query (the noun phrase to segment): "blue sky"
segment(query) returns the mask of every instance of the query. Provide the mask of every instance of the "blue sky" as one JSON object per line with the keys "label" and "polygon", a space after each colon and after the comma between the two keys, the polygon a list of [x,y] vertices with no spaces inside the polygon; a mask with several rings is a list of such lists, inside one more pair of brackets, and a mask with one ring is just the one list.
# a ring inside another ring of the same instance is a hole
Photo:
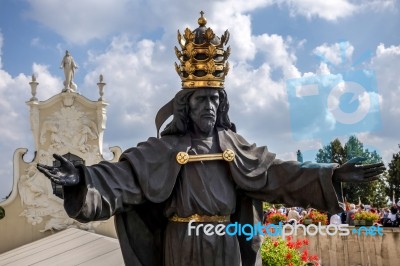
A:
{"label": "blue sky", "polygon": [[[196,29],[200,10],[204,11],[210,27],[220,36],[227,29],[231,32],[230,44],[233,51],[229,60],[232,68],[226,80],[226,88],[231,104],[230,118],[237,126],[239,133],[258,145],[265,145],[280,158],[287,160],[296,159],[296,150],[302,150],[306,160],[314,160],[316,151],[337,136],[344,143],[351,134],[355,134],[366,146],[377,150],[387,164],[398,149],[400,126],[399,120],[400,68],[399,2],[394,0],[266,0],[244,1],[233,0],[219,1],[163,1],[105,0],[101,1],[23,0],[0,0],[0,159],[3,163],[0,169],[0,199],[10,192],[13,178],[12,165],[13,152],[20,147],[29,148],[26,160],[33,157],[33,142],[29,122],[29,110],[25,103],[31,97],[29,83],[31,75],[35,74],[39,83],[37,96],[42,102],[62,90],[63,73],[59,66],[65,50],[69,50],[79,66],[75,78],[79,93],[95,101],[98,97],[96,82],[102,73],[106,82],[105,99],[109,102],[107,126],[104,138],[105,147],[117,146],[126,149],[155,134],[154,119],[157,110],[174,96],[181,86],[173,66],[176,60],[173,47],[177,45],[176,34],[178,28],[181,32],[187,27]],[[293,88],[287,84],[297,84]]]}

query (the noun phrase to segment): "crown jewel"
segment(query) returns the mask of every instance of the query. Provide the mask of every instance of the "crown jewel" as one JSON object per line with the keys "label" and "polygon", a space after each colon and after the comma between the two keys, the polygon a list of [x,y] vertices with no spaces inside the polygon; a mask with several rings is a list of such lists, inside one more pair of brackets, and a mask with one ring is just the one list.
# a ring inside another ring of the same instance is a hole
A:
{"label": "crown jewel", "polygon": [[226,61],[230,54],[230,46],[225,50],[223,49],[229,39],[229,32],[226,30],[220,38],[216,36],[211,28],[206,28],[207,19],[203,16],[204,12],[200,11],[201,16],[198,20],[199,27],[193,31],[186,27],[183,36],[179,31],[177,36],[181,51],[175,46],[175,52],[180,64],[175,63],[176,70],[182,81],[182,89],[191,88],[211,87],[214,88],[224,88],[224,80],[229,70],[229,63]]}

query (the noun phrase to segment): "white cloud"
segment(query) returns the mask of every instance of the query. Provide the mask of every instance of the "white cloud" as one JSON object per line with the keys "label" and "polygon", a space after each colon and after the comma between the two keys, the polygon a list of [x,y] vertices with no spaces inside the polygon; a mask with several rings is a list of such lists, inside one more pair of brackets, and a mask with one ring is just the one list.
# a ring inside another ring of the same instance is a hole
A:
{"label": "white cloud", "polygon": [[[377,77],[378,87],[379,92],[382,94],[382,112],[386,114],[383,118],[385,122],[394,127],[396,123],[390,122],[398,118],[400,114],[399,104],[398,104],[400,92],[400,76],[394,73],[398,69],[400,68],[400,46],[390,46],[386,48],[384,44],[380,44],[376,50],[376,55],[371,61],[371,67],[375,72]],[[399,132],[400,128],[400,125],[396,127],[395,131]]]}
{"label": "white cloud", "polygon": [[396,0],[354,0],[353,3],[357,5],[364,11],[368,11],[379,12],[387,10],[392,10],[392,11],[397,9],[397,5]]}
{"label": "white cloud", "polygon": [[32,67],[33,73],[36,77],[39,83],[37,91],[37,96],[35,96],[39,99],[46,99],[51,97],[58,93],[63,89],[63,84],[62,86],[63,81],[61,78],[52,76],[48,69],[48,66],[41,65],[36,63],[33,63]]}
{"label": "white cloud", "polygon": [[316,73],[319,75],[326,75],[330,74],[330,70],[327,64],[323,62],[321,62],[318,69],[317,69]]}
{"label": "white cloud", "polygon": [[319,0],[284,0],[280,1],[278,0],[278,3],[283,3],[287,5],[292,16],[302,15],[310,19],[317,17],[331,21],[335,21],[335,20],[349,16],[354,13],[357,9],[357,7],[347,0],[337,0],[333,1]]}
{"label": "white cloud", "polygon": [[283,74],[283,79],[294,78],[299,77],[300,73],[295,66],[296,60],[297,59],[293,51],[291,51],[292,40],[289,38],[285,41],[282,36],[274,34],[273,35],[263,34],[264,35],[254,36],[253,39],[258,51],[264,56],[266,62],[272,66],[270,67],[281,69]]}
{"label": "white cloud", "polygon": [[[394,0],[362,0],[358,1],[342,0],[329,1],[323,0],[260,0],[250,1],[232,0],[195,2],[182,0],[173,2],[162,0],[137,1],[119,0],[105,0],[101,1],[91,0],[86,1],[74,0],[65,1],[61,0],[28,0],[31,8],[24,14],[29,18],[35,20],[61,36],[70,44],[84,44],[92,40],[108,38],[113,34],[127,34],[139,39],[141,34],[150,33],[157,29],[163,29],[169,39],[177,29],[183,30],[186,26],[195,27],[193,17],[198,16],[200,10],[204,10],[208,19],[217,33],[221,33],[228,28],[235,37],[231,43],[236,51],[236,57],[245,60],[254,58],[254,44],[250,41],[251,32],[250,27],[251,21],[249,13],[273,5],[278,5],[289,10],[293,16],[304,16],[310,19],[316,17],[331,21],[350,16],[358,12],[384,10],[393,10],[395,5]],[[37,40],[33,40],[33,44],[38,44]]]}
{"label": "white cloud", "polygon": [[125,35],[114,37],[107,50],[100,52],[89,51],[89,59],[84,68],[90,69],[86,75],[82,90],[91,92],[85,96],[92,98],[99,97],[97,88],[95,86],[101,73],[104,77],[105,87],[104,99],[110,103],[107,116],[114,118],[107,121],[107,135],[114,139],[105,138],[111,145],[120,145],[124,148],[128,148],[138,142],[155,135],[154,117],[159,108],[173,97],[175,93],[179,90],[180,80],[173,67],[173,51],[166,51],[164,44],[145,39],[137,42]]}
{"label": "white cloud", "polygon": [[304,16],[309,19],[318,18],[324,19],[330,21],[336,21],[340,19],[345,18],[358,13],[369,11],[375,12],[384,11],[392,11],[396,9],[396,0],[336,0],[332,1],[320,0],[275,0],[279,5],[288,7],[289,11],[292,16]]}
{"label": "white cloud", "polygon": [[329,45],[325,43],[323,45],[316,47],[313,51],[314,54],[321,58],[322,62],[330,64],[338,65],[342,64],[343,65],[347,63],[348,64],[352,57],[354,51],[354,47],[350,44],[347,42],[339,42],[341,43],[337,43],[330,45]]}
{"label": "white cloud", "polygon": [[[0,135],[7,139],[10,139],[16,141],[20,139],[24,134],[19,130],[18,131],[18,126],[21,126],[21,114],[18,107],[28,108],[24,104],[24,100],[21,100],[21,96],[24,95],[28,96],[29,90],[28,79],[25,75],[20,75],[16,78],[12,78],[6,71],[0,70],[0,114],[0,120],[2,125],[8,125],[0,127]],[[19,103],[16,101],[20,101]]]}
{"label": "white cloud", "polygon": [[[214,1],[210,1],[206,6],[206,10],[204,3],[197,2],[179,1],[172,3],[169,1],[135,1],[119,0],[89,1],[71,0],[67,2],[60,0],[49,1],[45,0],[28,0],[32,8],[25,14],[30,18],[37,21],[46,26],[64,38],[69,43],[83,44],[94,39],[102,39],[109,36],[112,33],[127,34],[138,37],[138,35],[161,27],[167,30],[168,34],[175,32],[179,27],[193,25],[193,16],[199,16],[199,11],[204,9],[207,18],[212,18],[214,23],[221,21],[213,18],[220,18],[225,22],[231,20],[235,15],[242,16],[239,11],[247,10],[251,10],[270,1],[256,1],[252,4],[246,3],[241,5],[241,1],[228,1],[224,2]],[[224,9],[218,9],[222,3]],[[223,15],[228,9],[228,16]],[[231,25],[224,23],[224,27]],[[214,14],[214,10],[220,10]],[[240,23],[240,19],[235,21]]]}
{"label": "white cloud", "polygon": [[[226,14],[226,16],[217,17],[216,25],[221,24],[226,26],[224,30],[229,29],[231,36],[229,43],[232,47],[232,58],[241,61],[252,60],[256,53],[256,48],[251,35],[251,23],[249,15],[245,15],[238,13],[234,13],[230,14]],[[223,32],[221,29],[221,33]]]}
{"label": "white cloud", "polygon": [[382,97],[381,107],[382,125],[384,130],[380,136],[383,137],[396,145],[396,143],[400,143],[399,140],[400,124],[396,122],[399,120],[400,114],[399,102],[400,96],[400,76],[396,73],[399,68],[400,70],[400,46],[390,46],[386,48],[384,44],[380,44],[377,48],[375,57],[371,61],[371,68],[375,71],[378,84],[378,90]]}
{"label": "white cloud", "polygon": [[114,30],[119,28],[126,29],[129,24],[133,31],[137,30],[142,26],[140,20],[136,20],[135,17],[141,14],[137,12],[143,9],[140,6],[141,2],[137,1],[115,0],[111,0],[97,1],[93,0],[85,1],[68,1],[56,0],[52,1],[42,0],[28,0],[31,6],[31,10],[26,13],[27,16],[41,23],[57,33],[70,43],[76,43],[80,44],[85,43],[89,40],[104,37],[108,35]]}
{"label": "white cloud", "polygon": [[386,48],[384,44],[381,43],[377,48],[376,51],[376,55],[379,57],[391,57],[389,56],[393,55],[397,56],[400,55],[400,46],[395,46],[393,45],[387,48]]}
{"label": "white cloud", "polygon": [[[397,121],[400,115],[399,101],[400,97],[400,78],[395,71],[400,68],[400,46],[393,46],[386,47],[383,43],[377,46],[375,54],[369,63],[364,66],[368,69],[368,74],[372,68],[374,74],[376,75],[378,91],[372,93],[359,95],[359,100],[361,104],[360,110],[368,108],[374,112],[380,111],[381,127],[371,132],[360,132],[356,134],[365,147],[371,150],[376,150],[382,156],[384,163],[389,163],[392,158],[392,154],[398,152],[400,125]],[[370,99],[376,99],[366,106],[366,96]],[[329,100],[335,100],[334,97]]]}
{"label": "white cloud", "polygon": [[[28,148],[28,154],[23,158],[28,159],[33,156],[33,137],[30,130],[29,113],[29,108],[25,102],[29,100],[32,96],[29,83],[32,77],[22,73],[14,77],[4,70],[0,64],[0,136],[0,148],[2,151],[0,154],[0,159],[2,166],[0,169],[0,200],[9,193],[12,186],[13,178],[12,166],[13,152],[18,148]],[[46,99],[61,91],[61,80],[52,76],[48,71],[48,67],[34,63],[32,66],[32,71],[37,77],[39,84],[37,92],[37,97]],[[2,37],[0,33],[0,63],[2,53]]]}
{"label": "white cloud", "polygon": [[[180,85],[180,81],[173,67],[173,51],[164,47],[171,47],[177,43],[169,39],[162,42],[147,40],[138,41],[124,34],[114,38],[105,52],[97,53],[91,52],[87,68],[93,68],[85,79],[85,88],[98,81],[98,74],[103,74],[107,83],[106,89],[106,99],[113,103],[118,102],[118,106],[109,105],[110,116],[118,118],[110,123],[122,125],[127,128],[139,127],[145,130],[144,136],[148,133],[154,134],[154,125],[148,121],[153,121],[156,111],[178,91]],[[293,44],[290,38],[285,39],[281,36],[275,35],[252,36],[250,18],[235,12],[235,7],[225,9],[218,17],[212,12],[205,14],[215,32],[218,36],[228,27],[231,32],[232,55],[229,60],[232,68],[227,78],[227,89],[232,106],[233,116],[252,115],[262,116],[262,111],[287,110],[284,78],[300,76],[300,74],[295,65],[296,58],[293,48],[298,44]],[[246,62],[252,60],[257,52],[271,62],[255,68]],[[271,77],[271,71],[279,70],[285,75],[275,82]],[[192,22],[189,26],[193,30],[196,25]],[[224,25],[224,30],[219,30],[220,25]],[[236,29],[236,34],[232,33],[231,28]],[[115,94],[110,91],[119,90]],[[267,2],[259,1],[260,5]],[[184,27],[180,26],[182,32]]]}
{"label": "white cloud", "polygon": [[0,148],[2,151],[0,154],[0,161],[3,163],[0,171],[1,184],[0,189],[0,200],[10,191],[13,179],[12,176],[12,154],[15,149],[19,148],[21,144],[21,140],[27,140],[31,139],[30,135],[29,124],[28,108],[24,102],[30,98],[30,91],[28,83],[29,79],[25,75],[21,74],[16,77],[11,77],[7,72],[0,68],[0,135],[2,136],[0,139]]}
{"label": "white cloud", "polygon": [[[333,44],[324,44],[314,49],[314,53],[319,53],[329,64],[322,62],[314,73],[310,72],[303,75],[304,78],[315,78],[318,82],[322,83],[329,88],[328,84],[336,84],[343,80],[342,74],[336,72],[341,72],[363,70],[366,76],[375,75],[377,80],[377,91],[358,94],[358,100],[361,104],[358,108],[359,113],[364,113],[367,111],[380,112],[381,126],[371,132],[360,132],[356,134],[369,150],[377,150],[382,156],[384,161],[388,163],[391,159],[393,153],[398,151],[397,145],[399,141],[400,124],[395,122],[400,115],[400,110],[398,102],[400,98],[400,76],[394,73],[395,70],[400,68],[400,46],[393,45],[388,47],[383,44],[378,45],[374,56],[370,61],[363,65],[355,66],[351,65],[354,48],[351,44],[344,45],[339,43]],[[313,125],[309,132],[318,134],[318,126],[330,127],[334,127],[337,119],[328,111],[324,116],[317,117],[315,123],[310,121]],[[349,84],[347,83],[339,83],[337,90],[329,99],[329,105],[333,106],[337,106],[339,102],[339,97],[344,91],[345,87],[341,88],[340,84]],[[326,80],[323,79],[318,81],[318,77],[326,77]],[[342,69],[334,69],[339,65]],[[345,60],[348,64],[342,64]]]}
{"label": "white cloud", "polygon": [[174,1],[176,2],[154,0],[144,1],[110,0],[99,1],[91,0],[87,1],[73,0],[66,2],[62,0],[28,0],[31,8],[24,15],[40,23],[61,36],[70,44],[84,44],[95,39],[103,40],[114,34],[126,34],[140,39],[140,34],[152,32],[154,30],[162,28],[169,37],[177,30],[195,26],[193,17],[198,16],[200,10],[204,10],[206,18],[208,18],[216,32],[222,32],[228,28],[237,39],[231,42],[233,47],[238,47],[236,57],[243,59],[253,58],[254,54],[254,47],[250,39],[251,34],[250,27],[251,21],[249,13],[272,5],[278,5],[289,10],[293,16],[304,16],[310,18],[317,17],[332,21],[349,16],[357,12],[362,12],[366,10],[378,10],[377,6],[384,10],[393,9],[394,3],[388,0],[379,5],[377,1],[361,1],[337,0],[333,1],[317,0],[267,0],[245,1],[237,0],[215,1],[206,1],[206,5],[202,2]]}
{"label": "white cloud", "polygon": [[284,94],[284,86],[283,82],[276,82],[271,79],[270,74],[270,66],[264,64],[258,68],[254,68],[249,65],[244,64],[240,64],[233,68],[227,80],[227,90],[230,96],[233,105],[235,104],[240,105],[239,111],[254,114],[261,111],[269,110],[274,108],[274,104],[279,103]]}

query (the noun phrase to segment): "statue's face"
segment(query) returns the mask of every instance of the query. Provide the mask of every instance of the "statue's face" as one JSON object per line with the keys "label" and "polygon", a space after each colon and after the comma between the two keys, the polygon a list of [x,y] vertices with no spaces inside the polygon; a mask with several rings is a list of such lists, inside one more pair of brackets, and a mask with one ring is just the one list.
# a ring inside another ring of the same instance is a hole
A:
{"label": "statue's face", "polygon": [[199,133],[207,135],[211,134],[216,122],[217,116],[217,112],[219,104],[219,92],[215,89],[200,89],[196,90],[189,100],[189,105],[190,109],[189,112],[189,116],[193,123],[194,128],[192,130],[198,131]]}

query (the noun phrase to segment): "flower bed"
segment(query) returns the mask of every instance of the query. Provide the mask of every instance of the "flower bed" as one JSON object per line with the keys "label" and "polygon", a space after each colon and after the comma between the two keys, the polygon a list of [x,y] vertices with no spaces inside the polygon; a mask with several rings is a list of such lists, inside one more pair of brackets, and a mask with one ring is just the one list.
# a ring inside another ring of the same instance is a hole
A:
{"label": "flower bed", "polygon": [[272,213],[267,216],[267,223],[278,224],[281,222],[283,223],[287,221],[287,216],[279,212],[275,213]]}
{"label": "flower bed", "polygon": [[328,219],[327,214],[323,213],[320,212],[316,210],[312,210],[309,214],[305,215],[304,219],[303,217],[303,224],[304,222],[304,221],[311,220],[313,224],[316,224],[321,223],[321,225],[325,225],[328,224]]}
{"label": "flower bed", "polygon": [[311,255],[307,248],[308,244],[308,239],[299,239],[294,242],[290,236],[285,239],[279,237],[275,239],[267,237],[264,241],[261,248],[262,264],[264,266],[279,266],[288,265],[292,266],[315,265],[315,266],[320,265],[319,258],[317,255]]}
{"label": "flower bed", "polygon": [[[379,221],[379,215],[376,213],[375,213],[368,211],[359,211],[354,214],[354,217],[355,225],[371,225],[375,222]],[[361,222],[364,221],[366,222]]]}

